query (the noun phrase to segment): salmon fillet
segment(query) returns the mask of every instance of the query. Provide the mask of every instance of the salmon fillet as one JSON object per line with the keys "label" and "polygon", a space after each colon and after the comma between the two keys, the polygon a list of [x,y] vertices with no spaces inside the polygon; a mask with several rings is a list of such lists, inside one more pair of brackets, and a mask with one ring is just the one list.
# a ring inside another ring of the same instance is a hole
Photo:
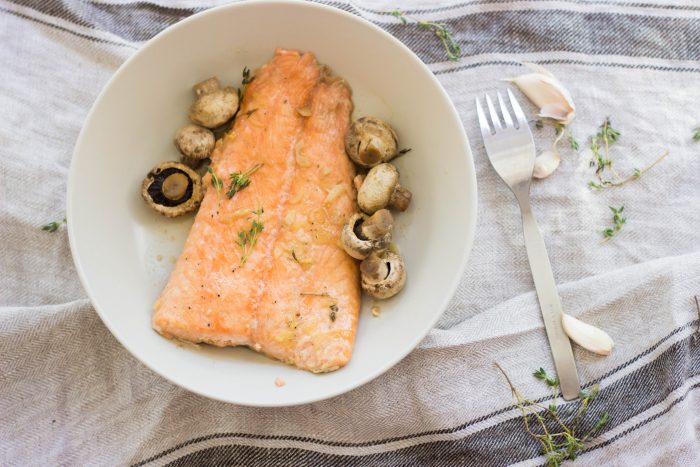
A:
{"label": "salmon fillet", "polygon": [[[166,286],[154,306],[153,328],[165,337],[220,346],[245,345],[283,361],[314,372],[332,371],[348,363],[352,353],[360,301],[358,263],[343,252],[338,241],[343,222],[355,211],[352,183],[354,169],[344,152],[343,143],[352,109],[351,93],[345,82],[328,74],[316,61],[312,54],[278,49],[272,60],[261,68],[247,88],[233,128],[217,145],[212,158],[212,169],[225,184],[220,193],[213,188],[209,174],[203,180],[207,191],[180,256]],[[244,172],[258,164],[263,164],[250,178],[250,184],[230,199],[226,196],[230,173]],[[263,226],[253,246],[250,240],[241,248],[240,232],[249,232],[257,221]]]}

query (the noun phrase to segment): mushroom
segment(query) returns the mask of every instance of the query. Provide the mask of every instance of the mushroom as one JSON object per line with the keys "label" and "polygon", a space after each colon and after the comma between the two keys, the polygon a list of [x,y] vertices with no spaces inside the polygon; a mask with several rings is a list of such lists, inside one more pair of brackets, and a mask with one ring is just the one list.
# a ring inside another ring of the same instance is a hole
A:
{"label": "mushroom", "polygon": [[216,76],[192,86],[198,97],[191,107],[189,113],[189,117],[192,122],[198,125],[211,129],[216,128],[222,125],[232,118],[238,109],[239,101],[237,88],[231,87],[222,88]]}
{"label": "mushroom", "polygon": [[383,248],[391,241],[391,234],[393,227],[393,217],[387,209],[381,209],[371,216],[361,213],[357,213],[352,215],[341,231],[341,243],[345,251],[354,258],[359,259],[365,259],[373,250]]}
{"label": "mushroom", "polygon": [[206,128],[192,124],[188,124],[178,130],[175,136],[175,144],[182,155],[182,162],[192,168],[197,168],[203,160],[209,157],[214,148],[215,142],[215,138],[213,132]]}
{"label": "mushroom", "polygon": [[379,250],[371,253],[360,265],[362,289],[372,297],[382,299],[390,298],[400,292],[404,286],[406,281],[406,274],[404,261],[401,256],[388,250]]}
{"label": "mushroom", "polygon": [[399,172],[392,164],[385,163],[373,167],[368,173],[358,191],[358,195],[357,200],[360,208],[365,212],[371,214],[386,207],[404,212],[408,208],[412,196],[410,191],[398,183],[399,179]]}
{"label": "mushroom", "polygon": [[353,122],[346,136],[345,143],[346,154],[357,164],[362,167],[368,168],[373,167],[383,162],[387,162],[397,155],[398,143],[397,135],[391,126],[385,122],[377,118],[368,116],[360,118]]}
{"label": "mushroom", "polygon": [[172,161],[162,163],[152,169],[147,175],[142,184],[142,197],[154,210],[167,217],[176,217],[192,211],[199,206],[204,194],[201,178],[196,172],[189,167],[179,162]]}

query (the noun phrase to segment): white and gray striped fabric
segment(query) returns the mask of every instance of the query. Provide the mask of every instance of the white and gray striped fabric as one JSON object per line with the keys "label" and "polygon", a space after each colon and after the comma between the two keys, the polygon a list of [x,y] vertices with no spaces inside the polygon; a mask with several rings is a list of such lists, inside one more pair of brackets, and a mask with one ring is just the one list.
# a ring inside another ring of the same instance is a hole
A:
{"label": "white and gray striped fabric", "polygon": [[[700,465],[700,341],[694,295],[700,294],[700,191],[700,143],[692,143],[691,130],[700,125],[700,6],[696,0],[462,0],[446,2],[372,0],[330,3],[377,24],[403,41],[429,65],[453,99],[473,144],[478,181],[479,223],[471,259],[459,288],[438,325],[410,356],[380,378],[350,393],[320,403],[280,409],[254,409],[215,402],[180,389],[147,369],[126,352],[104,327],[83,292],[72,263],[65,231],[41,232],[40,225],[64,216],[66,181],[73,145],[91,104],[114,71],[150,37],[187,16],[214,5],[215,1],[45,0],[0,0],[0,369],[0,464],[5,465],[444,465],[543,465],[538,445],[525,432],[506,383],[493,364],[498,361],[525,395],[547,402],[548,390],[531,376],[535,368],[552,366],[523,243],[519,215],[512,197],[489,166],[478,136],[473,98],[500,85],[498,80],[521,73],[520,61],[543,63],[567,85],[577,104],[577,118],[570,129],[583,144],[607,115],[623,134],[615,151],[617,170],[630,173],[669,149],[670,156],[650,173],[625,187],[595,192],[586,188],[592,172],[589,153],[564,150],[561,167],[551,178],[533,184],[533,204],[545,236],[564,305],[569,312],[609,331],[618,345],[607,359],[575,349],[583,383],[601,385],[601,394],[591,410],[593,416],[607,409],[611,423],[584,448],[577,465]],[[447,61],[438,40],[427,31],[401,24],[386,11],[398,7],[415,17],[447,23],[465,54],[458,62]],[[608,206],[625,206],[627,223],[616,239],[601,245],[600,230],[611,222]],[[542,150],[553,137],[547,127],[536,134]]]}

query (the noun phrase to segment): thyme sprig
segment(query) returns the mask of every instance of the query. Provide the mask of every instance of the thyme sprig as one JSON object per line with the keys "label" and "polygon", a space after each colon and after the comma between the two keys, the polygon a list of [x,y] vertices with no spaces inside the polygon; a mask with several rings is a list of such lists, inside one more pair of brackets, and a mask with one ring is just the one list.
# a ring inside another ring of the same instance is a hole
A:
{"label": "thyme sprig", "polygon": [[[591,138],[590,147],[593,154],[593,159],[590,166],[596,166],[595,174],[604,185],[605,181],[603,175],[606,168],[612,172],[615,178],[620,178],[612,164],[609,153],[610,147],[618,140],[621,135],[619,131],[613,128],[610,123],[610,118],[606,117],[598,132]],[[601,142],[603,145],[604,152],[601,152]]]}
{"label": "thyme sprig", "polygon": [[[621,133],[611,125],[609,116],[599,128],[599,131],[591,139],[590,146],[593,156],[589,166],[595,167],[595,174],[598,181],[590,181],[588,184],[591,189],[601,189],[609,187],[618,187],[638,179],[647,172],[653,168],[670,154],[666,151],[658,158],[650,164],[641,169],[635,168],[632,174],[622,179],[614,168],[612,160],[610,156],[610,148],[621,137]],[[606,169],[611,172],[613,178],[605,177]]]}
{"label": "thyme sprig", "polygon": [[256,216],[252,221],[251,226],[247,231],[243,230],[238,232],[238,239],[237,244],[240,248],[242,252],[240,260],[240,266],[244,265],[257,242],[259,235],[265,227],[261,221],[261,217],[264,212],[262,207],[257,210],[250,212]]}
{"label": "thyme sprig", "polygon": [[448,28],[446,24],[420,20],[414,18],[406,15],[402,12],[398,10],[394,10],[389,13],[393,16],[400,20],[403,25],[410,23],[408,22],[414,23],[420,28],[430,31],[438,37],[442,43],[449,60],[456,61],[460,59],[462,54],[460,45],[453,37],[451,32]]}
{"label": "thyme sprig", "polygon": [[248,84],[249,84],[254,80],[255,76],[251,76],[251,70],[245,65],[242,72],[242,84],[240,88],[238,88],[238,95],[239,101],[242,101],[244,94]]}
{"label": "thyme sprig", "polygon": [[220,194],[223,187],[223,181],[218,177],[210,165],[207,169],[210,175],[210,178],[212,186],[216,189],[217,193],[219,193]]}
{"label": "thyme sprig", "polygon": [[41,228],[42,231],[46,231],[52,233],[56,231],[60,228],[61,225],[66,224],[67,224],[67,222],[66,218],[61,219],[63,220],[57,221],[56,221],[43,225]]}
{"label": "thyme sprig", "polygon": [[262,167],[264,163],[258,163],[253,166],[243,173],[237,172],[230,174],[230,182],[228,190],[226,194],[229,199],[230,199],[238,192],[242,190],[247,187],[250,183],[250,176]]}
{"label": "thyme sprig", "polygon": [[579,408],[567,417],[563,412],[558,410],[556,401],[559,393],[559,379],[550,377],[542,367],[533,373],[536,378],[543,381],[552,388],[553,394],[552,402],[546,406],[526,398],[517,390],[501,366],[496,363],[496,366],[504,376],[509,386],[516,405],[521,411],[525,429],[532,438],[541,444],[542,452],[546,457],[546,465],[550,467],[559,467],[564,460],[574,460],[590,438],[606,425],[609,420],[609,414],[605,411],[601,413],[596,422],[589,430],[582,433],[578,431],[586,418],[590,406],[599,393],[599,384],[594,384],[579,394]]}
{"label": "thyme sprig", "polygon": [[626,222],[626,218],[622,217],[622,213],[624,210],[624,206],[617,208],[610,206],[609,207],[613,214],[613,226],[602,230],[603,238],[600,243],[603,243],[609,241],[619,233]]}
{"label": "thyme sprig", "polygon": [[546,118],[542,118],[535,121],[535,125],[537,129],[542,129],[546,125],[552,126],[554,128],[557,139],[555,142],[555,146],[562,137],[566,137],[568,143],[570,148],[574,151],[578,151],[579,147],[579,143],[578,142],[568,129],[567,125],[565,125],[555,120]]}

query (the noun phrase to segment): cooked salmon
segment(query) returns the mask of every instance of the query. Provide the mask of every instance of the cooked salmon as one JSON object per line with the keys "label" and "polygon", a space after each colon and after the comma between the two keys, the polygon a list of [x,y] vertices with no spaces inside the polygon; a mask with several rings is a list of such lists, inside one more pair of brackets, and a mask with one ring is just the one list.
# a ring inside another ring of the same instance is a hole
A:
{"label": "cooked salmon", "polygon": [[[207,191],[178,261],[164,290],[154,305],[153,328],[165,337],[224,346],[244,345],[301,368],[315,372],[331,371],[345,365],[351,357],[360,302],[358,263],[343,252],[338,242],[343,223],[355,210],[352,182],[355,170],[343,151],[343,143],[352,109],[351,93],[346,83],[319,65],[312,54],[278,49],[272,60],[258,70],[254,80],[247,86],[239,113],[232,130],[218,143],[212,158],[212,169],[224,185],[222,190],[215,189],[209,175],[203,178]],[[244,173],[254,167],[259,167],[250,177],[250,184],[229,198],[226,193],[231,173]]]}

